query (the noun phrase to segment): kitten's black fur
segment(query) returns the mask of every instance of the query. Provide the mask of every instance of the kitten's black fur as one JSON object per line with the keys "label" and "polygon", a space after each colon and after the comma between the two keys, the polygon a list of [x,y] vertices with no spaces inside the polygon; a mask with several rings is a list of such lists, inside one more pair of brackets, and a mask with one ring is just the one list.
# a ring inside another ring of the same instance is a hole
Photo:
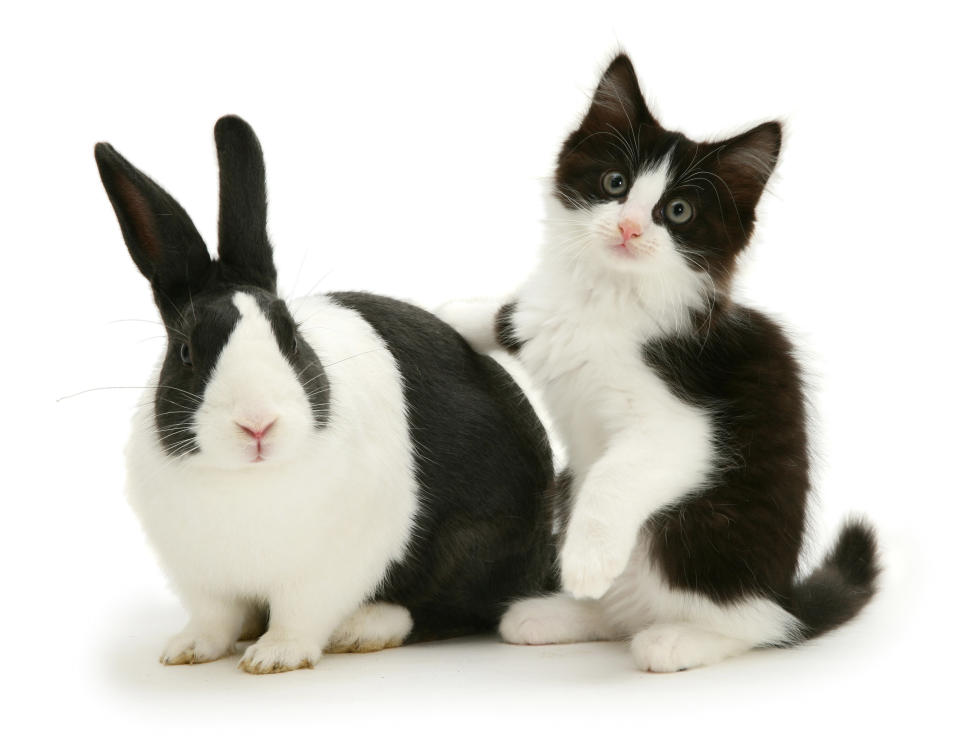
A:
{"label": "kitten's black fur", "polygon": [[705,489],[650,520],[651,553],[672,586],[698,592],[718,603],[732,603],[749,594],[769,597],[798,618],[805,625],[804,636],[811,637],[835,627],[852,617],[871,598],[877,573],[875,544],[871,530],[862,523],[849,523],[843,531],[837,549],[809,579],[796,583],[797,565],[803,539],[809,482],[807,423],[800,371],[789,341],[775,322],[753,310],[731,303],[715,309],[709,320],[703,319],[695,332],[659,340],[644,347],[641,357],[687,403],[710,410],[718,456],[723,459]]}
{"label": "kitten's black fur", "polygon": [[[779,123],[766,123],[726,141],[699,143],[661,127],[647,108],[629,59],[621,54],[609,65],[583,122],[563,143],[555,173],[555,195],[570,209],[615,199],[600,186],[605,172],[622,171],[629,180],[672,155],[667,189],[651,214],[655,223],[666,225],[683,246],[690,268],[709,273],[715,287],[707,311],[690,313],[690,329],[652,341],[638,349],[638,358],[654,370],[680,399],[710,412],[719,464],[703,489],[654,515],[647,524],[652,556],[670,587],[699,593],[718,603],[732,603],[749,596],[769,597],[799,619],[804,627],[799,636],[809,638],[836,627],[854,616],[873,595],[879,571],[874,533],[865,522],[849,521],[826,560],[808,578],[797,580],[809,488],[809,462],[804,389],[792,345],[780,327],[770,319],[729,299],[729,285],[737,254],[747,245],[754,226],[756,206],[779,155],[781,136]],[[499,310],[494,331],[502,348],[523,353],[512,319],[517,304],[509,303]],[[692,202],[696,217],[679,226],[664,219],[664,205],[678,195]]]}

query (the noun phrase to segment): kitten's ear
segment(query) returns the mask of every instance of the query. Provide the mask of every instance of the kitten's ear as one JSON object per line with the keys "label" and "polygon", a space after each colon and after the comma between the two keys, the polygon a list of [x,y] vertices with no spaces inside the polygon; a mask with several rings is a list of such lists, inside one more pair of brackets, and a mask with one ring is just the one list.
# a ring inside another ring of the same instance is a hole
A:
{"label": "kitten's ear", "polygon": [[202,286],[208,274],[211,262],[206,246],[187,213],[167,192],[131,164],[108,143],[97,143],[94,153],[101,179],[116,215],[130,255],[141,273],[152,283],[161,311],[165,308],[164,301],[185,299]]}
{"label": "kitten's ear", "polygon": [[728,188],[738,207],[742,209],[754,209],[777,163],[782,140],[782,130],[780,122],[772,121],[761,124],[742,134],[716,144],[716,164],[717,172]]}
{"label": "kitten's ear", "polygon": [[581,129],[599,130],[608,129],[611,125],[617,129],[634,130],[641,125],[658,125],[645,102],[632,64],[627,55],[621,53],[614,58],[602,76],[594,93],[589,110],[581,124]]}
{"label": "kitten's ear", "polygon": [[219,165],[220,196],[219,213],[219,242],[218,251],[223,272],[227,278],[238,283],[259,286],[275,294],[277,277],[272,250],[266,231],[267,207],[264,160],[260,144],[251,126],[237,116],[224,116],[217,121],[214,132]]}

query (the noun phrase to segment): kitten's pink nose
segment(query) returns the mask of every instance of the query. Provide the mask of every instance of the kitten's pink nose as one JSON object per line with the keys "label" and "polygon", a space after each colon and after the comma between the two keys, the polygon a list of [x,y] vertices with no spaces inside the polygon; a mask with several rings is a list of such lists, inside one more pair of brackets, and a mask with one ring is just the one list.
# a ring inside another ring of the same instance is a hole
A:
{"label": "kitten's pink nose", "polygon": [[624,219],[619,224],[619,228],[623,238],[624,243],[629,242],[633,237],[638,237],[642,234],[643,230],[640,224],[631,219]]}
{"label": "kitten's pink nose", "polygon": [[262,439],[275,423],[276,419],[272,419],[267,422],[251,423],[252,426],[237,423],[240,428],[247,434],[258,441]]}

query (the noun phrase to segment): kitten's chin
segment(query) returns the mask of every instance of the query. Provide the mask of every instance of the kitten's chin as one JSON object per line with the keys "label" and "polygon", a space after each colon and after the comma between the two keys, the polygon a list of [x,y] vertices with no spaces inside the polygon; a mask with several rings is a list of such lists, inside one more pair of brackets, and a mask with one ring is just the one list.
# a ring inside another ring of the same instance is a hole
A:
{"label": "kitten's chin", "polygon": [[653,267],[657,250],[655,246],[643,243],[630,243],[616,242],[602,245],[603,254],[602,259],[608,267],[611,266],[618,271],[639,272],[647,272]]}

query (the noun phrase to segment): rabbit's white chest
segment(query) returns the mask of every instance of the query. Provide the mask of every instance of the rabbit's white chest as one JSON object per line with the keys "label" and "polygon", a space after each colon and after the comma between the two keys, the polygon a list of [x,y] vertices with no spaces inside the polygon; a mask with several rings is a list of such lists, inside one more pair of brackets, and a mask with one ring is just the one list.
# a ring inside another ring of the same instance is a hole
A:
{"label": "rabbit's white chest", "polygon": [[146,487],[131,491],[131,498],[153,543],[175,580],[187,578],[206,587],[249,596],[267,596],[276,585],[293,584],[300,575],[319,574],[334,561],[358,554],[374,535],[387,534],[403,544],[404,530],[396,528],[396,503],[391,504],[391,488],[382,489],[385,503],[376,504],[372,478],[358,477],[346,488],[330,481],[319,465],[309,465],[280,474],[263,473],[263,477],[212,479],[175,488]]}

